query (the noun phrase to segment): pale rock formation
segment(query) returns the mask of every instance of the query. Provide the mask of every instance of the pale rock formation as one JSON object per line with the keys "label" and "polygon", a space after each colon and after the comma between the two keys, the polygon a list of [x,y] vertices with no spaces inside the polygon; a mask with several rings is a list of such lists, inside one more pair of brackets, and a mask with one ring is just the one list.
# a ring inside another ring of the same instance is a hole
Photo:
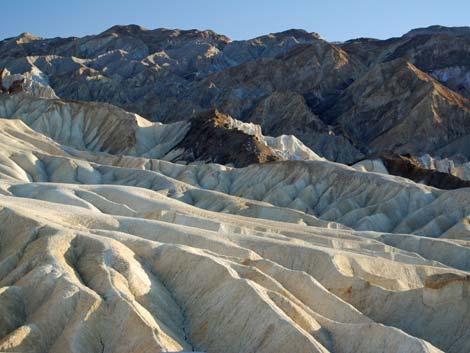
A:
{"label": "pale rock formation", "polygon": [[422,164],[426,168],[454,175],[464,180],[470,180],[470,163],[464,159],[460,158],[434,158],[427,154],[419,157],[418,159]]}
{"label": "pale rock formation", "polygon": [[[18,120],[1,120],[2,141],[1,204],[0,301],[4,314],[0,320],[0,349],[39,352],[112,352],[198,350],[208,352],[272,352],[276,351],[327,352],[442,352],[458,352],[468,349],[468,338],[450,343],[455,327],[439,319],[447,305],[465,305],[466,291],[449,289],[455,283],[465,285],[467,249],[456,240],[428,240],[429,246],[420,245],[422,238],[408,234],[408,241],[390,246],[377,233],[354,231],[333,222],[321,221],[304,213],[274,206],[281,201],[287,189],[269,202],[252,201],[215,190],[214,171],[218,170],[218,179],[231,189],[249,195],[246,177],[254,181],[252,174],[259,166],[236,170],[220,166],[183,166],[159,161],[161,171],[125,169],[126,158],[100,155],[95,158],[123,165],[119,168],[87,162],[84,151],[81,158],[73,157],[55,142],[32,130]],[[281,178],[285,178],[280,171],[290,169],[302,185],[301,171],[325,177],[344,170],[361,178],[379,178],[328,162],[316,161],[314,169],[283,163],[265,166]],[[414,189],[415,197],[446,193],[415,185],[399,178],[389,178],[381,183]],[[469,314],[462,310],[451,315],[464,328]],[[257,178],[263,184],[275,182],[262,173]],[[384,299],[395,315],[384,316]],[[435,324],[426,326],[415,320],[422,317]],[[456,278],[464,281],[441,281],[438,276]],[[448,252],[434,252],[434,243]],[[377,197],[384,197],[383,187],[377,190]],[[322,165],[332,168],[323,174]],[[411,306],[401,305],[406,297]],[[205,168],[212,168],[212,173],[204,173]],[[357,298],[370,298],[367,303]]]}
{"label": "pale rock formation", "polygon": [[283,135],[276,137],[262,135],[262,126],[252,123],[244,123],[238,120],[229,117],[229,127],[237,129],[242,131],[249,135],[255,136],[262,142],[273,149],[283,160],[316,160],[323,159],[306,146],[297,138],[293,135]]}
{"label": "pale rock formation", "polygon": [[376,173],[389,174],[389,173],[387,169],[381,159],[367,159],[356,163],[352,165],[353,168],[360,171],[365,172],[372,172]]}
{"label": "pale rock formation", "polygon": [[14,86],[16,86],[16,90],[19,90],[27,93],[31,95],[43,98],[58,98],[53,90],[44,78],[42,74],[38,69],[34,68],[31,72],[29,72],[22,74],[16,74],[12,75],[7,69],[2,72],[2,79],[1,84],[4,91],[12,91]]}
{"label": "pale rock formation", "polygon": [[[0,97],[0,351],[46,353],[108,353],[201,351],[206,353],[299,352],[346,353],[461,353],[470,351],[470,203],[470,189],[443,190],[388,173],[391,166],[375,157],[351,167],[325,160],[293,136],[263,136],[265,126],[277,129],[292,117],[291,108],[299,115],[294,129],[338,159],[351,160],[369,148],[383,148],[378,141],[390,141],[396,131],[422,120],[422,132],[436,130],[429,141],[399,140],[415,150],[431,146],[436,153],[451,157],[465,149],[467,111],[465,97],[453,92],[405,59],[382,62],[420,33],[389,42],[362,40],[337,47],[303,31],[289,31],[238,44],[211,31],[147,30],[137,26],[116,26],[95,37],[43,39],[26,34],[0,42],[0,67],[7,66],[13,74],[25,74],[37,66],[36,80],[48,84],[61,96],[71,94],[141,108],[170,86],[168,107],[178,106],[179,92],[213,82],[213,101],[248,118],[241,121],[222,112],[211,111],[199,126],[212,128],[197,130],[204,137],[220,134],[229,146],[250,147],[225,151],[242,159],[255,150],[252,158],[292,159],[238,167],[206,162],[218,155],[204,139],[189,144],[199,111],[171,124],[150,121],[107,103],[66,101],[28,91]],[[395,125],[380,119],[384,107],[405,113]],[[425,171],[442,168],[450,161],[421,157]],[[423,100],[408,96],[399,81],[411,83]],[[184,156],[203,150],[205,159],[188,162]],[[260,121],[251,120],[250,109],[259,110]],[[147,110],[156,112],[163,102],[157,102]],[[167,74],[170,85],[157,86]],[[443,133],[447,138],[443,146],[437,142]],[[174,115],[186,111],[185,101]],[[360,56],[364,46],[374,49]],[[290,109],[278,109],[291,101]],[[326,115],[337,109],[339,115]]]}

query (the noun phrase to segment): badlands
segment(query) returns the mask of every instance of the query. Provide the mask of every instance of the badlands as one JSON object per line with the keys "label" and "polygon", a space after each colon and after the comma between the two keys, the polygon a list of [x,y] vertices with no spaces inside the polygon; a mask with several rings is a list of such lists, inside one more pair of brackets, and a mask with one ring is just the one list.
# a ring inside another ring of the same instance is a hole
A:
{"label": "badlands", "polygon": [[[470,43],[469,30],[440,28],[421,29],[382,44],[363,39],[335,45],[322,40],[318,35],[295,30],[238,43],[212,32],[155,30],[149,31],[136,26],[115,27],[95,37],[43,39],[26,34],[0,42],[1,87],[0,110],[0,352],[70,353],[139,353],[197,351],[212,353],[470,353],[470,193],[465,144],[470,111],[463,71],[450,70],[457,63],[426,62],[420,51],[441,43],[449,35]],[[417,140],[412,139],[410,129],[423,116]],[[284,77],[292,77],[283,91],[279,90]],[[401,137],[389,152],[386,148],[396,136]],[[410,94],[400,82],[416,87]],[[393,56],[407,55],[415,64]],[[211,95],[209,80],[219,89]],[[448,72],[457,73],[449,80],[442,79]],[[435,134],[423,141],[428,130]]]}

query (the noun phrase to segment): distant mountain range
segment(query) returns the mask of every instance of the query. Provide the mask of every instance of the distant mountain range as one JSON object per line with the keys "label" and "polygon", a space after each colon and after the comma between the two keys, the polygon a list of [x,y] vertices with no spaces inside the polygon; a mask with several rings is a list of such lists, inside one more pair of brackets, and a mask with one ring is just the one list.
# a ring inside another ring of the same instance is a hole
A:
{"label": "distant mountain range", "polygon": [[319,155],[335,161],[352,163],[369,155],[384,152],[409,153],[416,155],[428,154],[441,157],[470,156],[470,101],[470,28],[450,28],[438,26],[413,30],[401,37],[384,40],[362,38],[334,44],[325,41],[317,34],[299,30],[291,30],[242,41],[233,41],[212,31],[155,29],[151,31],[135,25],[113,27],[100,34],[83,37],[43,39],[27,33],[0,42],[0,66],[15,74],[23,74],[47,88],[48,94],[66,99],[107,102],[139,114],[152,121],[172,122],[190,119],[197,112],[215,108],[241,121],[260,124],[265,135],[293,134]]}

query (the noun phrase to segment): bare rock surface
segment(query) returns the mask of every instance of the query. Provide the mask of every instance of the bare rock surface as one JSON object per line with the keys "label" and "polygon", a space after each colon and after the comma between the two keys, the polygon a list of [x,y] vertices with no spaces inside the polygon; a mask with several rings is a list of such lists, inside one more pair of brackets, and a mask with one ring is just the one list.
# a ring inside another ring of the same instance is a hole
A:
{"label": "bare rock surface", "polygon": [[[0,60],[2,89],[0,103],[0,351],[46,353],[135,353],[198,351],[209,353],[295,352],[348,353],[461,353],[470,351],[470,187],[446,191],[448,185],[467,186],[464,164],[468,154],[469,100],[435,72],[457,65],[444,59],[454,49],[442,46],[443,38],[455,38],[465,59],[467,30],[430,28],[385,41],[363,39],[332,45],[313,33],[293,30],[238,42],[210,31],[150,30],[134,25],[113,27],[95,37],[42,39],[27,33],[0,42]],[[389,151],[410,155],[363,159],[371,153]],[[22,79],[21,92],[7,93],[12,83]],[[431,48],[441,48],[431,61],[423,60]],[[350,167],[324,158],[351,162],[364,159]]]}
{"label": "bare rock surface", "polygon": [[13,74],[34,75],[42,78],[59,98],[107,102],[139,114],[154,121],[171,122],[190,119],[193,111],[204,111],[215,108],[239,120],[261,124],[265,135],[275,136],[295,134],[309,147],[325,157],[350,162],[361,157],[361,153],[342,136],[332,137],[330,129],[316,115],[315,111],[335,97],[363,70],[362,63],[349,57],[345,52],[323,40],[316,34],[298,30],[291,30],[244,41],[234,41],[210,31],[187,31],[160,29],[150,30],[132,25],[113,27],[99,35],[80,38],[65,38],[45,39],[26,34],[0,42],[0,67],[7,67]]}
{"label": "bare rock surface", "polygon": [[[48,352],[148,352],[157,351],[252,352],[461,352],[470,349],[467,328],[469,317],[467,310],[470,230],[469,225],[468,189],[446,191],[418,184],[404,178],[362,171],[320,159],[309,161],[281,161],[236,168],[215,164],[183,165],[131,153],[129,141],[104,153],[98,148],[111,138],[109,130],[92,129],[95,143],[84,145],[84,130],[70,127],[69,103],[28,97],[23,94],[3,96],[3,112],[21,102],[9,119],[0,119],[0,224],[0,304],[3,314],[0,320],[0,349],[8,351]],[[229,128],[237,127],[255,137],[259,128],[215,114]],[[100,109],[107,111],[108,119],[115,119],[106,105],[76,102],[73,109],[94,107],[93,116],[101,126]],[[46,101],[62,107],[61,118],[54,120],[55,108],[47,115],[37,113]],[[150,122],[134,116],[123,128],[152,126]],[[50,131],[68,133],[68,146]],[[57,123],[53,131],[46,129],[45,121]],[[79,126],[89,125],[84,112]]]}
{"label": "bare rock surface", "polygon": [[[430,162],[424,157],[418,158],[411,155],[381,154],[381,155],[369,158],[354,164],[353,167],[358,170],[374,172],[386,174],[396,175],[410,179],[416,182],[421,183],[442,189],[451,189],[466,188],[470,187],[470,181],[456,175],[461,169],[443,171],[444,168],[439,169],[425,162]],[[440,162],[442,166],[447,164],[444,162]]]}
{"label": "bare rock surface", "polygon": [[[434,245],[421,246],[419,251],[414,250],[421,238],[410,234],[407,242],[395,248],[374,237],[376,233],[353,230],[340,222],[323,220],[307,212],[284,206],[289,190],[267,191],[272,180],[265,173],[284,178],[290,174],[299,182],[287,184],[302,190],[306,176],[324,178],[345,168],[360,179],[370,177],[330,162],[317,161],[309,167],[305,162],[265,164],[266,168],[256,179],[260,184],[253,190],[255,165],[245,169],[234,169],[210,164],[189,166],[147,160],[146,166],[136,167],[143,158],[102,155],[89,151],[75,152],[32,130],[21,121],[0,119],[2,147],[0,213],[0,303],[3,313],[0,322],[0,349],[36,352],[149,352],[156,351],[253,352],[295,351],[304,352],[422,352],[461,351],[468,348],[465,335],[458,344],[450,344],[451,326],[438,324],[443,304],[462,306],[467,297],[464,291],[441,289],[428,284],[436,275],[465,278],[469,265],[464,260],[468,249],[456,240],[434,240],[443,243],[456,267],[447,266],[443,252],[433,255]],[[411,184],[398,178],[384,181],[389,187],[409,185],[416,199],[423,199],[415,207],[424,208],[446,193]],[[379,309],[369,304],[365,309],[358,296],[384,301],[397,312],[393,318],[384,319]],[[469,315],[460,309],[452,320],[465,327]],[[431,326],[412,324],[411,317],[424,317],[436,323]],[[413,305],[413,311],[398,305],[404,295]],[[272,198],[260,201],[249,189]]]}
{"label": "bare rock surface", "polygon": [[413,30],[401,37],[384,40],[361,38],[341,43],[328,43],[317,34],[295,29],[247,40],[235,41],[209,30],[148,29],[135,25],[113,27],[99,34],[76,38],[41,38],[27,33],[0,41],[0,67],[8,69],[17,80],[25,79],[22,89],[40,97],[106,102],[140,115],[152,121],[169,122],[188,120],[196,113],[215,109],[240,121],[260,124],[265,134],[271,136],[294,135],[321,157],[350,164],[372,153],[391,152],[418,155],[430,154],[434,158],[452,158],[460,154],[470,159],[468,148],[468,118],[470,90],[470,30],[466,27],[448,27],[436,26]]}
{"label": "bare rock surface", "polygon": [[330,124],[337,123],[343,127],[344,131],[356,145],[369,153],[377,153],[390,151],[402,154],[408,153],[413,154],[438,153],[447,150],[450,155],[458,153],[466,156],[468,152],[462,144],[455,148],[456,143],[467,136],[469,127],[470,103],[467,99],[445,87],[410,63],[402,59],[398,59],[377,66],[347,89],[334,106],[327,111],[324,116]]}

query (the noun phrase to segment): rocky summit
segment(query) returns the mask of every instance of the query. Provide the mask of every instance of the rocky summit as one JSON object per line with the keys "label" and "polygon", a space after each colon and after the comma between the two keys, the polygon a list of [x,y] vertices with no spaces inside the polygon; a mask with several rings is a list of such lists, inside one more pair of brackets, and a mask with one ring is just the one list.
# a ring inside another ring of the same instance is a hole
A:
{"label": "rocky summit", "polygon": [[331,44],[318,34],[295,29],[238,42],[209,30],[148,29],[130,25],[113,27],[99,34],[78,38],[41,38],[28,33],[0,41],[0,352],[47,353],[140,353],[197,351],[211,353],[470,353],[470,82],[470,29],[436,26],[413,30],[401,37],[384,40],[362,38]]}

